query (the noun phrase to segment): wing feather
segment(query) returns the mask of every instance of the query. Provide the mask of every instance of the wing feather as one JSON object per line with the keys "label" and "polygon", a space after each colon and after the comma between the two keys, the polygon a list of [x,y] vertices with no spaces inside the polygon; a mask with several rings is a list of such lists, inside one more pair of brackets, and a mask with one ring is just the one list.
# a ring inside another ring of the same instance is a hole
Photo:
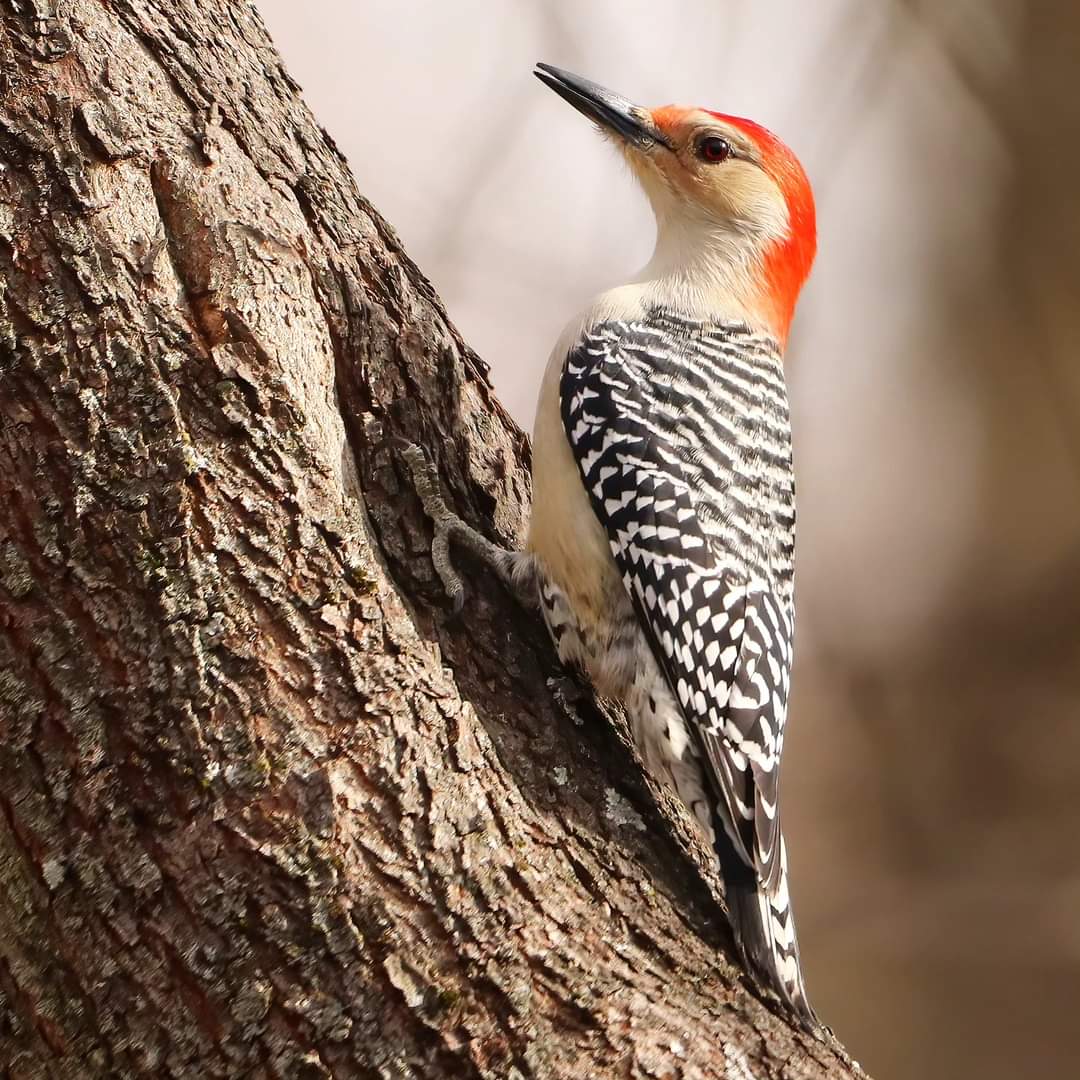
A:
{"label": "wing feather", "polygon": [[594,510],[607,532],[611,549],[658,662],[700,746],[718,800],[721,822],[739,857],[771,888],[780,874],[777,779],[791,663],[791,557],[794,522],[793,487],[785,392],[777,345],[741,326],[701,324],[655,312],[638,322],[605,322],[591,329],[568,354],[559,390],[563,423]]}

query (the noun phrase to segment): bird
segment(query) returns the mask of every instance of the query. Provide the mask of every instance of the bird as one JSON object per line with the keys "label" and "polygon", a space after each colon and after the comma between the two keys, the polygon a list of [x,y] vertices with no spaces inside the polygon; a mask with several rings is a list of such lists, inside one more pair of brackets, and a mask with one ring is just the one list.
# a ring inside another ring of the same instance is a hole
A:
{"label": "bird", "polygon": [[486,559],[521,600],[540,608],[561,661],[585,671],[599,694],[624,705],[638,753],[650,773],[679,796],[718,861],[735,939],[745,965],[810,1030],[820,1023],[807,997],[788,885],[787,853],[781,828],[779,780],[792,667],[795,491],[784,354],[796,303],[816,255],[816,220],[812,186],[798,158],[778,137],[756,122],[696,106],[642,107],[583,77],[541,62],[533,74],[590,120],[616,146],[648,198],[656,220],[656,249],[644,269],[628,282],[603,292],[571,320],[552,351],[540,387],[533,433],[533,497],[525,551],[509,551],[493,544],[449,511],[416,450],[410,462],[425,509],[436,524],[433,561],[458,606],[464,588],[448,557],[451,537]]}

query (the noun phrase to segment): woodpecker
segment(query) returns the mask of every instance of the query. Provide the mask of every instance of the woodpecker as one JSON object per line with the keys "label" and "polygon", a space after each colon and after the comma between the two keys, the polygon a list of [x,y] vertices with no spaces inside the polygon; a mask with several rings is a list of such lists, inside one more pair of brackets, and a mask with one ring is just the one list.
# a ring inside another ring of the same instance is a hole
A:
{"label": "woodpecker", "polygon": [[420,493],[436,525],[436,565],[459,604],[462,586],[447,559],[451,534],[488,560],[523,599],[536,598],[562,661],[583,668],[600,694],[624,703],[642,761],[684,802],[719,860],[730,917],[744,961],[807,1026],[818,1026],[804,987],[789,895],[786,852],[780,825],[779,773],[789,692],[793,629],[794,480],[783,354],[796,302],[816,250],[815,208],[810,183],[796,157],[776,136],[754,122],[696,107],[642,108],[584,78],[538,63],[535,75],[593,122],[614,142],[646,192],[656,218],[656,246],[651,260],[632,282],[601,294],[567,328],[551,354],[539,395],[533,440],[533,504],[525,553],[498,549],[447,511],[429,477]]}

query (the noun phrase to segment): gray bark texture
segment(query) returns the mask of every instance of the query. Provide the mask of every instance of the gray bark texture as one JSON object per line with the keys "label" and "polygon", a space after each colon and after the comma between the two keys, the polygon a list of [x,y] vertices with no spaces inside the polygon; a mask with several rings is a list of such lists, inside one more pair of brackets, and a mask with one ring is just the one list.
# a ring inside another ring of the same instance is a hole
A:
{"label": "gray bark texture", "polygon": [[308,113],[251,6],[235,0],[0,0],[0,1074],[5,1077],[802,1078],[856,1075],[843,1053],[796,1030],[739,975],[709,869],[679,810],[647,785],[622,733],[589,698],[572,707],[547,687],[557,667],[543,631],[474,563],[463,566],[470,591],[464,616],[451,618],[429,560],[431,533],[401,459],[401,440],[424,445],[457,509],[497,540],[517,543],[529,494],[527,441],[494,399],[487,377],[392,231],[359,194],[340,154]]}

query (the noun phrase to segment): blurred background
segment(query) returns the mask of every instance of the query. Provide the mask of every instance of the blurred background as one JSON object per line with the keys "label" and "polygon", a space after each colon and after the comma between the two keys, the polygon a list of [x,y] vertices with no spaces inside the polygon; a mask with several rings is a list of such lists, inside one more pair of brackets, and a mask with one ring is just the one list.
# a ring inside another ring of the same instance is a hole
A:
{"label": "blurred background", "polygon": [[313,110],[349,158],[361,189],[397,229],[468,340],[489,363],[500,396],[526,429],[546,355],[562,326],[593,294],[636,273],[652,251],[652,218],[623,165],[583,119],[530,75],[538,58],[586,75],[644,104],[693,103],[756,119],[775,129],[800,155],[817,189],[821,254],[796,320],[789,362],[800,503],[798,653],[785,774],[785,811],[807,980],[820,1013],[877,1080],[1080,1076],[1080,133],[1080,7],[1075,0],[877,0],[755,0],[403,3],[398,0],[256,0],[262,15]]}

